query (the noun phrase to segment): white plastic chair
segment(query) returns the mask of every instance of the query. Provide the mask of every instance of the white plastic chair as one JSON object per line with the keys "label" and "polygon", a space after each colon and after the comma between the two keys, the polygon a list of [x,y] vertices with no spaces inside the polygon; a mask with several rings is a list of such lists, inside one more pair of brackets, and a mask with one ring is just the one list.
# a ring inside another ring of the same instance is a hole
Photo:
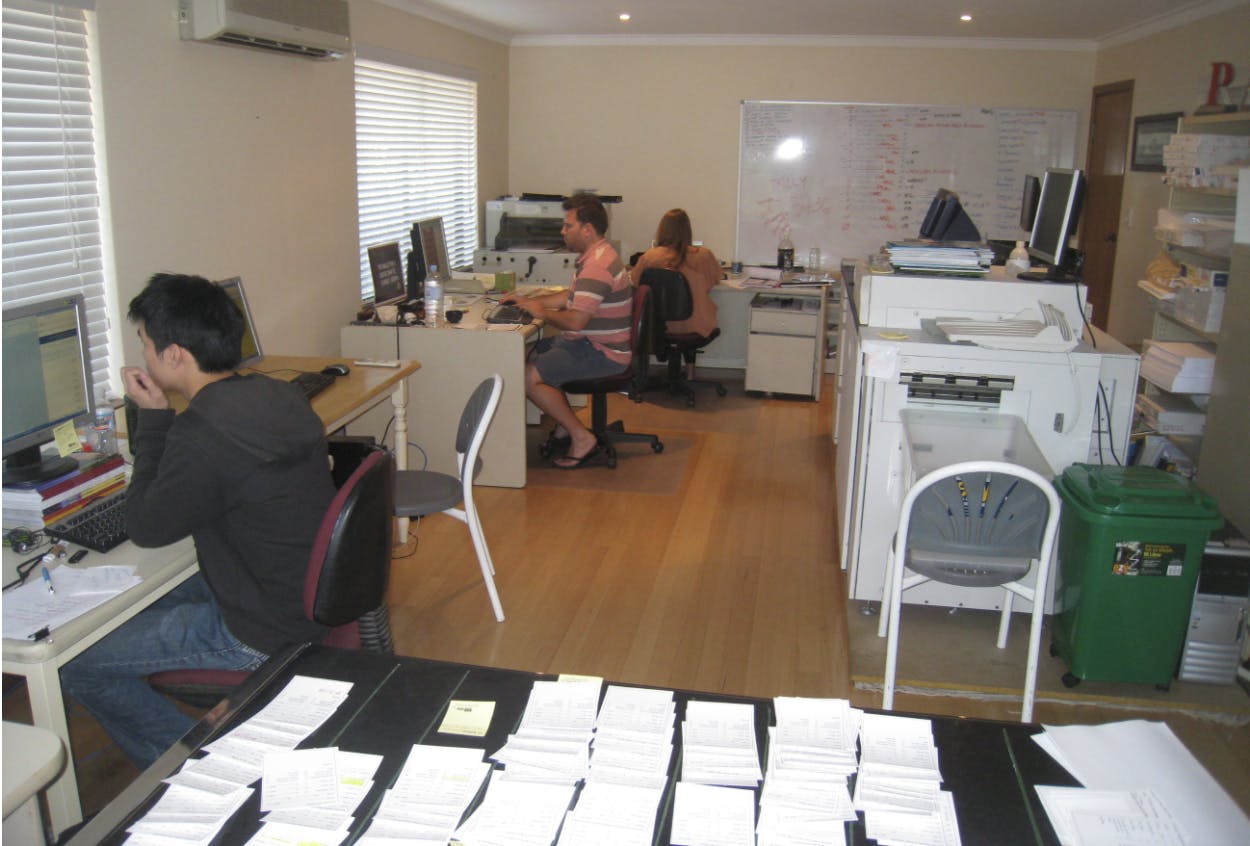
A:
{"label": "white plastic chair", "polygon": [[[996,646],[1001,649],[1006,646],[1013,599],[1016,594],[1033,603],[1021,722],[1032,722],[1042,623],[1061,506],[1051,482],[1035,471],[1011,463],[992,461],[969,461],[941,467],[918,480],[904,498],[888,568],[877,636],[888,635],[883,708],[892,711],[897,667],[898,632],[903,591],[932,580],[968,588],[1001,588],[1005,591]],[[1032,588],[1022,581],[1035,566],[1037,575]]]}
{"label": "white plastic chair", "polygon": [[471,395],[461,416],[456,438],[458,476],[427,470],[403,470],[396,473],[395,512],[397,516],[415,518],[437,513],[444,513],[467,524],[496,619],[502,623],[505,618],[494,580],[494,567],[473,499],[473,480],[480,468],[479,452],[499,402],[503,386],[502,376],[495,374],[482,382]]}

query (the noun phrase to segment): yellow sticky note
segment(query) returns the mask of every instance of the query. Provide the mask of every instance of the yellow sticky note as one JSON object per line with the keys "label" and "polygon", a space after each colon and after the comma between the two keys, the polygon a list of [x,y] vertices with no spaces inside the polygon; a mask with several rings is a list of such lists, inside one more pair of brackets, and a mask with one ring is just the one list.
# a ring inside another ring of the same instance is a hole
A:
{"label": "yellow sticky note", "polygon": [[73,420],[69,420],[54,429],[54,434],[59,456],[64,457],[82,450],[82,446]]}
{"label": "yellow sticky note", "polygon": [[440,733],[454,734],[480,737],[486,735],[496,705],[493,701],[452,700],[442,723],[439,728]]}

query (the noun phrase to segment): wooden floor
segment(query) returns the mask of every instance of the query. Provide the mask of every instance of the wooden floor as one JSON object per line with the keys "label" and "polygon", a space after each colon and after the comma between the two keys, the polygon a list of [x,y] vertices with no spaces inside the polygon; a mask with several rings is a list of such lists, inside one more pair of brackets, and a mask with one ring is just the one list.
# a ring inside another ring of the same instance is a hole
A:
{"label": "wooden floor", "polygon": [[[880,705],[879,696],[851,688],[843,577],[837,561],[833,494],[832,377],[826,377],[822,399],[744,398],[739,380],[726,401],[702,393],[693,412],[675,399],[652,395],[640,406],[615,398],[611,410],[632,429],[694,439],[684,460],[652,455],[646,446],[624,445],[622,462],[663,464],[680,477],[666,494],[614,490],[611,473],[585,470],[585,490],[531,484],[523,490],[478,488],[478,503],[494,559],[507,622],[495,622],[466,530],[450,517],[427,517],[417,529],[418,540],[398,549],[389,599],[399,653],[533,671],[591,674],[632,683],[769,697],[779,695],[847,697],[860,706]],[[1250,811],[1250,731],[1171,717],[1169,723],[1242,805]],[[96,745],[81,787],[89,811],[113,795],[130,773]],[[1013,719],[1002,703],[900,696],[899,709]],[[1117,720],[1140,715],[1043,704],[1036,718],[1052,724]],[[749,408],[749,414],[715,414],[718,401]]]}

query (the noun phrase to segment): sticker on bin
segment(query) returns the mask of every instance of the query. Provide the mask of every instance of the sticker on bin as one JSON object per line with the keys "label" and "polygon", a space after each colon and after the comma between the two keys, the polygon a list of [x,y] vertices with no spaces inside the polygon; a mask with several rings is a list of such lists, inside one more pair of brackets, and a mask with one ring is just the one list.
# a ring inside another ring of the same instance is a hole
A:
{"label": "sticker on bin", "polygon": [[1181,544],[1129,541],[1116,543],[1115,559],[1112,568],[1113,575],[1179,577],[1183,574],[1186,545]]}

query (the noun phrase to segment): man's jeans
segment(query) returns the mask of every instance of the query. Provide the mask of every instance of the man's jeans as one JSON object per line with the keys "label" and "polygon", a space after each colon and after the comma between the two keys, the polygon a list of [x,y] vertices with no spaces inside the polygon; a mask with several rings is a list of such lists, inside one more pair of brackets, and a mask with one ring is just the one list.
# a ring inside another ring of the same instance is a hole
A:
{"label": "man's jeans", "polygon": [[193,726],[195,721],[145,682],[145,677],[154,672],[175,669],[256,669],[267,657],[237,640],[227,629],[215,601],[201,574],[197,573],[60,669],[63,688],[92,714],[123,751],[141,769],[146,769]]}

